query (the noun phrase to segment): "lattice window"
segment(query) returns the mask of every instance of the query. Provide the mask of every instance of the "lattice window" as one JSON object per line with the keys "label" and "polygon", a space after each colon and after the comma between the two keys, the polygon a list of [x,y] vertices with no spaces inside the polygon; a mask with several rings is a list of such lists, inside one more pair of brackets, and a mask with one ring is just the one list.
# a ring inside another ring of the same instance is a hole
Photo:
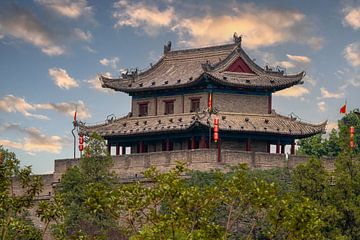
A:
{"label": "lattice window", "polygon": [[200,110],[200,99],[198,98],[195,98],[191,99],[190,113],[191,112],[199,112]]}
{"label": "lattice window", "polygon": [[139,116],[147,116],[148,114],[148,103],[140,103],[139,106]]}
{"label": "lattice window", "polygon": [[164,113],[165,115],[170,114],[174,114],[174,100],[167,100],[169,101],[165,101],[165,111]]}

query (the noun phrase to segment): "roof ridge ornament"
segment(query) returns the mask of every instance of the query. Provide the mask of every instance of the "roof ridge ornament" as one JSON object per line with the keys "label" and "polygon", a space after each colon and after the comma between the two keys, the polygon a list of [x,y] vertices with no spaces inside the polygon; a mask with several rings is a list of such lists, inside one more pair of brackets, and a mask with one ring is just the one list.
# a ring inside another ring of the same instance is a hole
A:
{"label": "roof ridge ornament", "polygon": [[242,35],[238,36],[239,35],[235,32],[234,31],[233,37],[234,43],[240,46],[241,46],[242,39]]}
{"label": "roof ridge ornament", "polygon": [[125,79],[129,79],[129,78],[133,80],[138,76],[139,72],[138,68],[134,68],[136,69],[130,69],[132,70],[126,69],[126,71],[121,73],[121,78]]}
{"label": "roof ridge ornament", "polygon": [[207,71],[211,71],[215,68],[214,67],[210,62],[209,59],[208,61],[207,59],[205,63],[201,63],[202,70],[203,69],[206,73]]}
{"label": "roof ridge ornament", "polygon": [[165,54],[171,51],[171,43],[172,45],[171,41],[168,41],[166,45],[164,45],[164,54]]}

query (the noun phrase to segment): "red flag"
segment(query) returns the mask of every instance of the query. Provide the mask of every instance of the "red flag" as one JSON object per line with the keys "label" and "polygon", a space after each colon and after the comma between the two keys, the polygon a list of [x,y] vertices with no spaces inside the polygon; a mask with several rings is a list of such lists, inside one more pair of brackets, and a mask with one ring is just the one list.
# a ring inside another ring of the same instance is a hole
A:
{"label": "red flag", "polygon": [[76,122],[77,118],[76,120],[77,116],[77,111],[75,111],[74,116],[74,122]]}
{"label": "red flag", "polygon": [[346,112],[346,102],[340,109],[340,113],[343,114],[347,113]]}

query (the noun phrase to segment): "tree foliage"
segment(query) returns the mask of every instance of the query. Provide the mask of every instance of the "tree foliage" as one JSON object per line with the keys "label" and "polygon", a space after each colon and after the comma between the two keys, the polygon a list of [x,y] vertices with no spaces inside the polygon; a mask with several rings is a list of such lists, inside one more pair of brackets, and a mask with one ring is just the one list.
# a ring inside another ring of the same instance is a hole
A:
{"label": "tree foliage", "polygon": [[342,119],[338,121],[338,130],[333,129],[329,134],[328,138],[324,138],[320,133],[311,137],[300,140],[299,144],[300,146],[298,153],[317,157],[325,156],[332,157],[336,157],[349,146],[349,126],[353,126],[355,129],[355,147],[354,151],[358,153],[360,152],[360,119],[359,114],[352,111],[345,115]]}
{"label": "tree foliage", "polygon": [[[0,145],[0,239],[4,240],[7,239],[41,239],[41,234],[39,230],[35,228],[31,221],[27,217],[28,213],[28,209],[32,207],[35,196],[41,192],[42,186],[41,179],[36,176],[31,176],[31,167],[20,168],[20,161],[16,158],[15,154],[6,150]],[[16,195],[14,189],[16,181],[21,188],[21,194],[18,190]]]}

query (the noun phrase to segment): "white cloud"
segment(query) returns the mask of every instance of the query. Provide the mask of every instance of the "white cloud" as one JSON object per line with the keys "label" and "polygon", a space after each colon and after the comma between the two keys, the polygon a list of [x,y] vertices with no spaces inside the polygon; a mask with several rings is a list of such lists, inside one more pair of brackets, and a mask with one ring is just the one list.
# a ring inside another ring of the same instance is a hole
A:
{"label": "white cloud", "polygon": [[12,141],[7,139],[0,139],[0,145],[7,147],[18,149],[21,149],[22,148],[22,144],[17,142]]}
{"label": "white cloud", "polygon": [[309,94],[309,90],[302,86],[298,85],[291,87],[274,93],[274,96],[287,97],[301,97],[307,94]]}
{"label": "white cloud", "polygon": [[343,53],[345,58],[348,62],[350,64],[355,67],[360,66],[360,41],[349,44],[349,45],[346,46]]}
{"label": "white cloud", "polygon": [[30,153],[39,152],[61,153],[62,146],[66,141],[60,137],[55,135],[53,136],[47,136],[40,131],[39,129],[35,128],[24,128],[17,124],[4,124],[0,126],[0,131],[13,130],[25,135],[25,137],[20,141],[14,141],[6,139],[0,139],[0,145],[17,149],[23,150]]}
{"label": "white cloud", "polygon": [[65,70],[61,68],[51,68],[48,70],[49,74],[54,81],[55,85],[59,87],[64,89],[68,89],[72,88],[79,87],[79,85],[76,80],[69,76],[66,70]]}
{"label": "white cloud", "polygon": [[295,11],[271,9],[262,9],[257,7],[253,4],[240,4],[237,10],[225,15],[207,15],[204,17],[197,17],[182,19],[172,28],[177,31],[186,45],[194,46],[209,45],[229,41],[234,32],[242,33],[244,37],[244,45],[249,48],[256,48],[264,46],[269,46],[288,41],[299,41],[301,38],[304,43],[311,44],[307,41],[310,39],[309,34],[304,32],[306,28],[306,16],[299,12]]}
{"label": "white cloud", "polygon": [[89,46],[84,46],[83,48],[87,51],[91,53],[96,53],[97,51]]}
{"label": "white cloud", "polygon": [[109,59],[105,58],[102,59],[98,62],[102,65],[105,66],[109,66],[113,68],[113,69],[117,69],[118,67],[119,59],[118,57],[114,57]]}
{"label": "white cloud", "polygon": [[[103,88],[101,84],[101,81],[99,80],[99,76],[97,76],[89,80],[85,80],[89,85],[89,87],[98,91],[106,93],[110,93],[110,94],[114,93],[114,91],[110,89],[106,88]],[[112,75],[109,73],[105,73],[104,76],[106,76],[110,77]]]}
{"label": "white cloud", "polygon": [[340,90],[345,91],[346,88],[350,86],[351,87],[359,87],[360,85],[360,69],[356,68],[343,68],[343,69],[336,71],[336,73],[335,74],[340,81],[344,81],[344,83],[340,88]]}
{"label": "white cloud", "polygon": [[305,56],[293,55],[287,54],[286,56],[291,60],[297,62],[307,64],[311,62],[311,59],[309,57]]}
{"label": "white cloud", "polygon": [[276,64],[280,66],[288,69],[296,67],[295,66],[295,64],[291,62],[287,61],[279,61],[281,62],[276,62]]}
{"label": "white cloud", "polygon": [[317,104],[320,111],[322,112],[326,111],[326,103],[323,101],[319,102]]}
{"label": "white cloud", "polygon": [[92,7],[88,5],[87,1],[85,0],[35,0],[37,3],[49,9],[62,16],[74,19],[78,18],[81,16],[91,16],[92,14]]}
{"label": "white cloud", "polygon": [[263,46],[269,46],[280,43],[290,41],[298,41],[307,44],[316,49],[321,48],[323,41],[321,37],[311,35],[312,27],[308,22],[305,15],[301,12],[282,9],[266,9],[260,8],[252,4],[235,4],[237,5],[226,10],[226,14],[212,14],[211,11],[202,11],[206,8],[193,9],[196,14],[189,15],[188,10],[179,8],[175,9],[170,6],[162,9],[149,5],[144,2],[136,3],[132,3],[122,0],[114,4],[115,10],[113,16],[116,21],[115,27],[120,28],[125,26],[142,29],[149,35],[153,36],[157,34],[161,28],[177,33],[181,44],[193,47],[216,44],[230,41],[234,32],[242,33],[245,39],[244,45],[249,48],[255,48]]}
{"label": "white cloud", "polygon": [[320,89],[321,93],[321,97],[317,99],[326,98],[332,98],[339,99],[344,97],[344,93],[343,92],[335,93],[329,92],[326,88],[322,87]]}
{"label": "white cloud", "polygon": [[79,100],[78,102],[69,102],[55,103],[35,104],[36,109],[47,110],[53,110],[64,114],[69,116],[73,116],[76,109],[77,111],[77,116],[81,119],[87,119],[91,117],[91,115],[87,107],[83,101]]}
{"label": "white cloud", "polygon": [[11,95],[6,95],[4,98],[0,99],[0,111],[9,112],[9,113],[14,112],[21,112],[24,116],[29,117],[46,120],[50,119],[47,116],[30,113],[39,110],[52,110],[69,116],[73,116],[75,109],[77,109],[79,118],[86,119],[92,117],[87,107],[83,101],[73,102],[51,103],[46,103],[34,104],[26,102],[24,98],[18,97]]}
{"label": "white cloud", "polygon": [[84,31],[78,28],[75,28],[74,31],[74,35],[79,39],[83,41],[90,42],[92,39],[92,35],[90,31],[88,31],[84,32]]}
{"label": "white cloud", "polygon": [[31,111],[35,111],[36,109],[33,105],[25,101],[25,98],[18,97],[11,95],[7,95],[1,99],[0,100],[0,111],[8,112],[10,113],[15,112],[19,112],[23,114],[24,116],[34,118],[45,120],[49,119],[47,116],[30,113]]}
{"label": "white cloud", "polygon": [[12,8],[6,9],[2,9],[0,13],[0,23],[1,21],[0,30],[1,34],[15,38],[20,39],[37,47],[41,49],[42,52],[50,56],[61,55],[65,53],[65,48],[56,42],[56,35],[47,27],[41,22],[31,13],[24,9],[14,6]]}
{"label": "white cloud", "polygon": [[142,28],[146,33],[153,36],[153,35],[157,34],[159,30],[163,27],[169,27],[172,22],[175,18],[175,13],[173,8],[171,7],[161,10],[154,6],[148,6],[144,3],[132,3],[125,0],[122,0],[115,3],[113,7],[117,10],[113,14],[113,16],[116,20],[115,28],[120,28],[126,26],[133,27],[137,28],[138,27]]}
{"label": "white cloud", "polygon": [[351,27],[355,30],[356,30],[360,29],[360,6],[358,7],[351,7],[349,6],[343,9],[344,16],[345,14],[343,22],[345,26],[346,25],[347,25]]}

